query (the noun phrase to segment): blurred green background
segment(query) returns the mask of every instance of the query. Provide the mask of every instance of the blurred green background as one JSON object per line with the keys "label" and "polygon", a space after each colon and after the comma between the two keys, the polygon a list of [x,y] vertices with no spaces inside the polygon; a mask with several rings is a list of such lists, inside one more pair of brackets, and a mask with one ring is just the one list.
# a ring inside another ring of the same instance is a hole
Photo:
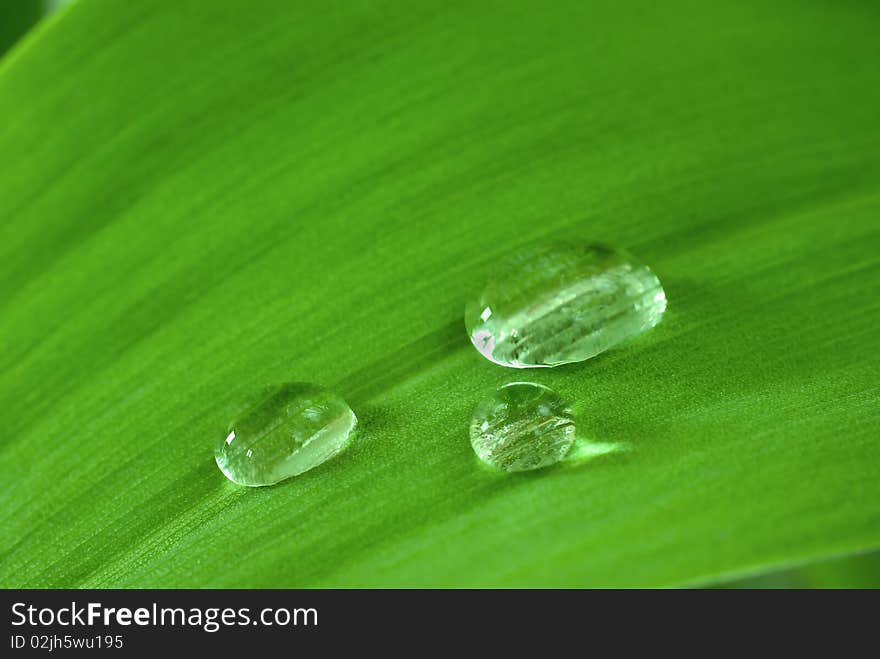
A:
{"label": "blurred green background", "polygon": [[0,53],[5,52],[38,21],[52,10],[42,1],[10,0],[4,0],[0,5]]}
{"label": "blurred green background", "polygon": [[[880,587],[880,490],[877,421],[880,165],[880,7],[869,2],[482,3],[151,1],[76,0],[70,4],[0,0],[0,296],[0,402],[7,424],[0,443],[1,586],[701,586],[785,588]],[[649,335],[588,363],[534,374],[507,371],[479,359],[461,328],[461,307],[494,261],[527,243],[561,237],[607,241],[633,250],[659,273],[671,302],[666,320]],[[247,492],[225,482],[211,460],[210,445],[249,391],[283,380],[314,380],[337,387],[361,418],[362,436],[344,456],[279,487]],[[588,460],[539,474],[501,478],[478,469],[466,441],[471,407],[494,386],[524,377],[547,384],[574,401]]]}

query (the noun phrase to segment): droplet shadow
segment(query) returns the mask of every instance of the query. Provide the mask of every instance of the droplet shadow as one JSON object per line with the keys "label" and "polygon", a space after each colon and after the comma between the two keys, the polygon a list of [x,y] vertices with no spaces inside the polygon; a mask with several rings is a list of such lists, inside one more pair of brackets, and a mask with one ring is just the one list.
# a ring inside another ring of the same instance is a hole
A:
{"label": "droplet shadow", "polygon": [[358,424],[355,432],[357,433],[353,441],[364,438],[364,436],[374,433],[380,433],[388,429],[401,427],[402,420],[391,406],[371,403],[366,403],[359,406],[355,413],[358,418]]}

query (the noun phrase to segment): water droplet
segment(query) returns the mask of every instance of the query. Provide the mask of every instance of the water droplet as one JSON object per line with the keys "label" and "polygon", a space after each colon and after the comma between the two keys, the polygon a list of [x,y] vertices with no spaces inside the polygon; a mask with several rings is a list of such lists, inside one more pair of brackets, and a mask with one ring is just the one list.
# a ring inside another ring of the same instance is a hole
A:
{"label": "water droplet", "polygon": [[564,399],[547,387],[532,383],[519,382],[508,384],[496,390],[491,397],[479,403],[473,413],[470,428],[470,438],[473,449],[483,462],[506,471],[526,471],[551,465],[563,459],[570,450],[575,440],[575,427],[571,409]]}
{"label": "water droplet", "polygon": [[270,389],[247,411],[230,424],[227,436],[218,442],[215,451],[215,459],[222,472],[233,482],[249,486],[261,486],[270,485],[312,469],[339,453],[348,445],[357,421],[353,412],[342,398],[330,391],[314,384],[297,382],[284,384]]}
{"label": "water droplet", "polygon": [[647,266],[639,263],[626,253],[603,245],[566,245],[558,244],[524,250],[502,263],[478,297],[465,306],[465,325],[473,344],[490,361],[513,368],[548,367],[586,360],[656,325],[666,309],[666,296],[658,278]]}

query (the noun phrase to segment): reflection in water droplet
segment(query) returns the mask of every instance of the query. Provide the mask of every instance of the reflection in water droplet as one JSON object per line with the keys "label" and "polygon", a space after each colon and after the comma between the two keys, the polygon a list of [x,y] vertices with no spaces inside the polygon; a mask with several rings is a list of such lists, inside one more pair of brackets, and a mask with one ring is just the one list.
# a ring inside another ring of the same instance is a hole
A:
{"label": "reflection in water droplet", "polygon": [[215,451],[215,459],[222,472],[232,481],[241,485],[258,486],[270,485],[313,468],[339,453],[348,445],[357,421],[353,412],[341,397],[317,385],[306,383],[287,383],[272,389],[245,413],[231,423],[226,437],[218,441]]}
{"label": "reflection in water droplet", "polygon": [[605,245],[546,245],[520,251],[501,265],[480,294],[465,306],[465,324],[472,343],[489,360],[504,366],[519,368],[551,366],[586,360],[656,325],[666,309],[666,295],[658,279],[648,267],[639,263],[626,253]]}
{"label": "reflection in water droplet", "polygon": [[575,427],[571,409],[564,399],[547,387],[533,383],[520,382],[508,384],[496,390],[492,396],[480,402],[474,411],[470,427],[470,437],[472,446],[477,455],[483,462],[506,471],[522,471],[536,469],[556,463],[563,459],[570,450],[575,438]]}

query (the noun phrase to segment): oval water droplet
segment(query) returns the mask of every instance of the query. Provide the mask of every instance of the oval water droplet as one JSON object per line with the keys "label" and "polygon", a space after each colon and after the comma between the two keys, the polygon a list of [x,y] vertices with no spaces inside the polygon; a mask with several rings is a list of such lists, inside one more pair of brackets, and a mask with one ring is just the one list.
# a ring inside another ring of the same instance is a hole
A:
{"label": "oval water droplet", "polygon": [[518,382],[508,384],[496,390],[492,396],[480,402],[474,410],[470,427],[470,440],[475,453],[483,462],[506,471],[524,471],[546,467],[562,460],[570,451],[575,439],[575,427],[571,409],[564,399],[547,387],[535,383]]}
{"label": "oval water droplet", "polygon": [[243,414],[229,425],[228,434],[216,444],[215,457],[218,466],[228,479],[238,484],[249,486],[261,486],[270,485],[312,469],[339,453],[348,445],[357,421],[353,412],[342,398],[325,388],[310,383],[294,382],[272,388]]}
{"label": "oval water droplet", "polygon": [[658,278],[648,267],[638,262],[625,252],[597,244],[575,245],[558,244],[522,250],[500,265],[477,298],[466,304],[465,325],[472,342],[481,354],[494,363],[514,368],[549,367],[586,360],[656,325],[666,309],[666,296]]}

